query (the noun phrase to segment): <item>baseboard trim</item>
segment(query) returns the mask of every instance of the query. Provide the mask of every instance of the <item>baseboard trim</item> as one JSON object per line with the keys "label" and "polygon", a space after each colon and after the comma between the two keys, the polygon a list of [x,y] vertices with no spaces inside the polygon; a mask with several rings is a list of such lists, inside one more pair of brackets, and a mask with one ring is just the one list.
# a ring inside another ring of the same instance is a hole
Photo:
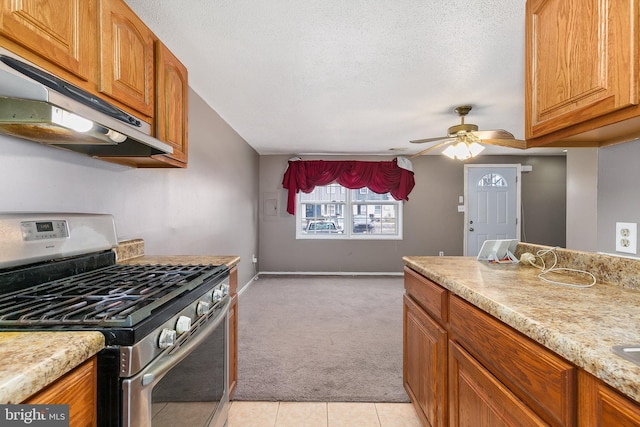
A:
{"label": "baseboard trim", "polygon": [[320,272],[312,272],[304,271],[306,272],[266,271],[262,271],[255,276],[268,275],[295,275],[324,276],[402,276],[404,272],[328,272],[324,271]]}
{"label": "baseboard trim", "polygon": [[258,274],[256,273],[250,280],[237,291],[238,296],[240,296],[245,290],[249,288],[250,285],[254,282],[258,280]]}
{"label": "baseboard trim", "polygon": [[239,296],[255,282],[259,280],[259,276],[279,275],[284,276],[390,276],[399,277],[403,276],[403,272],[285,272],[268,271],[264,272],[258,272],[243,286],[238,291]]}

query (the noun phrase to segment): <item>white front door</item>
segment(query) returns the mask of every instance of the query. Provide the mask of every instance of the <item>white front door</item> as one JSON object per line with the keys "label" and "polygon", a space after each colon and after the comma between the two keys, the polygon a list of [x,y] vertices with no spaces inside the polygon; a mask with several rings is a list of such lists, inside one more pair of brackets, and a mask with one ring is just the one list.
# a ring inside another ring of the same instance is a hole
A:
{"label": "white front door", "polygon": [[513,165],[464,165],[465,183],[465,219],[464,252],[466,256],[476,256],[485,240],[504,239],[520,239],[520,184],[521,164]]}

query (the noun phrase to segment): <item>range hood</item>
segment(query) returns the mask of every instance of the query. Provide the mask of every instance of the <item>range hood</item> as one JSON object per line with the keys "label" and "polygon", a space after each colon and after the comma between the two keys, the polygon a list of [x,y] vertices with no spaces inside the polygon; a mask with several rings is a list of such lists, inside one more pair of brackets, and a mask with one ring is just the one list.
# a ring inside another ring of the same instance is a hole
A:
{"label": "range hood", "polygon": [[98,157],[146,157],[156,154],[170,154],[174,151],[171,146],[151,136],[151,129],[149,124],[75,86],[32,65],[3,49],[0,49],[0,132],[17,137]]}

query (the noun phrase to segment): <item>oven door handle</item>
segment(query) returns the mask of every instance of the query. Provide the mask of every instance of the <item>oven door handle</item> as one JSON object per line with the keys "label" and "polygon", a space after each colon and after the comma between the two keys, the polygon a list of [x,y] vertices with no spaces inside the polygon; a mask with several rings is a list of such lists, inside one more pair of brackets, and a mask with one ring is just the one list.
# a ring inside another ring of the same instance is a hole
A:
{"label": "oven door handle", "polygon": [[198,331],[197,335],[187,340],[176,352],[172,353],[173,347],[167,349],[167,351],[162,353],[159,358],[148,365],[141,373],[143,386],[158,381],[174,366],[181,361],[187,356],[209,336],[212,331],[216,329],[225,318],[227,314],[230,303],[230,299],[227,295],[224,300],[224,303],[217,317],[207,323],[204,329]]}

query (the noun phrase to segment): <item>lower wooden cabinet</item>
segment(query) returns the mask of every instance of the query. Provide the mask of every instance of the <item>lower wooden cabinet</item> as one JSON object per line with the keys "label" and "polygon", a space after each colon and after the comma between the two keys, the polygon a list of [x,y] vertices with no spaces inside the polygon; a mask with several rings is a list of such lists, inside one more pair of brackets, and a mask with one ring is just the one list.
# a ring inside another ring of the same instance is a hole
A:
{"label": "lower wooden cabinet", "polygon": [[403,374],[404,386],[411,399],[416,404],[419,417],[433,427],[447,425],[447,395],[446,391],[447,371],[447,332],[409,297],[404,295],[404,362]]}
{"label": "lower wooden cabinet", "polygon": [[584,371],[579,372],[579,406],[578,425],[581,427],[606,427],[610,426],[621,427],[636,427],[640,426],[640,406],[611,388],[599,379]]}
{"label": "lower wooden cabinet", "polygon": [[425,427],[448,426],[472,427],[529,426],[585,427],[640,427],[640,404],[628,398],[610,386],[480,309],[412,270],[405,268],[404,325],[404,386]]}
{"label": "lower wooden cabinet", "polygon": [[550,425],[563,426],[575,426],[575,401],[577,368],[572,365],[549,350],[467,302],[456,296],[450,296],[450,338],[464,348],[516,396]]}
{"label": "lower wooden cabinet", "polygon": [[232,297],[229,312],[229,366],[229,373],[228,384],[230,397],[232,396],[237,384],[237,327],[238,313],[237,309],[238,303],[238,296],[237,294]]}
{"label": "lower wooden cabinet", "polygon": [[22,403],[29,404],[69,404],[69,423],[70,427],[87,427],[96,426],[97,408],[97,362],[96,355],[65,375],[44,389],[33,395]]}
{"label": "lower wooden cabinet", "polygon": [[450,426],[499,427],[517,426],[522,427],[549,425],[539,417],[485,368],[458,344],[450,342],[449,350],[450,402]]}
{"label": "lower wooden cabinet", "polygon": [[237,265],[230,269],[229,286],[229,294],[231,297],[231,302],[229,310],[228,339],[228,347],[229,352],[228,357],[229,362],[228,383],[228,387],[230,398],[232,397],[236,387],[238,378],[237,373],[237,341],[238,311],[238,295],[237,293],[238,277]]}

